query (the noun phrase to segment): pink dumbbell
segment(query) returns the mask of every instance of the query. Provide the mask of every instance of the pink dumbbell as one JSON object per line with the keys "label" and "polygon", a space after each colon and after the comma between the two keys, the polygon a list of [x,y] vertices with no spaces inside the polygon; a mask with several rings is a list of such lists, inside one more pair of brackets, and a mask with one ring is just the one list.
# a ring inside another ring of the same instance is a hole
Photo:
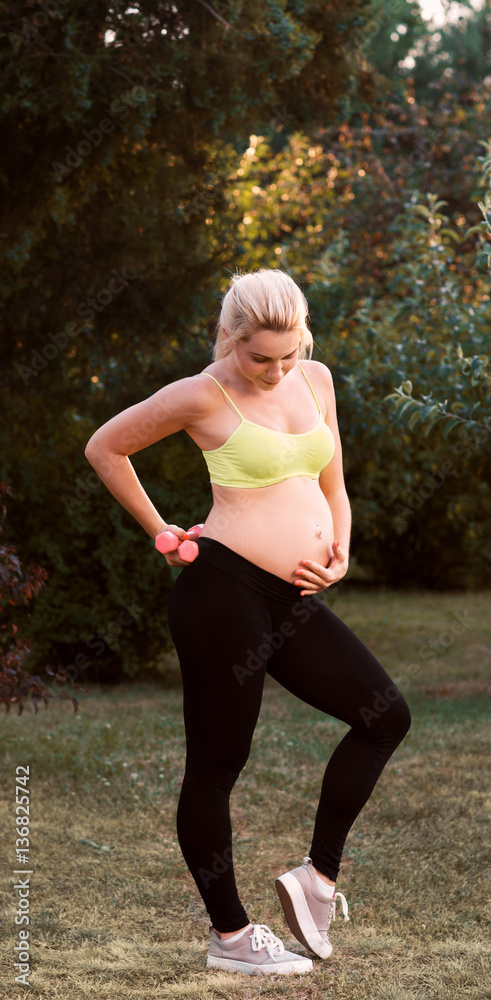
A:
{"label": "pink dumbbell", "polygon": [[[165,531],[157,535],[155,539],[155,545],[158,551],[164,554],[173,551],[177,549],[180,557],[187,562],[192,562],[197,556],[199,552],[199,548],[195,541],[187,539],[181,542],[173,532],[169,531]],[[187,535],[193,533],[197,538],[200,535],[204,525],[200,524],[194,526],[188,530]]]}

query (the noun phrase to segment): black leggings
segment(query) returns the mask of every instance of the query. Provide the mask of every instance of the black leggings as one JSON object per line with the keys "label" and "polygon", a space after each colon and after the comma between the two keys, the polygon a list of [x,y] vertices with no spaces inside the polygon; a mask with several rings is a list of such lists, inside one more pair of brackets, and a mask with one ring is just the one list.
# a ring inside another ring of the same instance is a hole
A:
{"label": "black leggings", "polygon": [[335,882],[347,833],[370,795],[386,763],[410,727],[410,714],[405,700],[381,665],[354,633],[316,596],[299,597],[298,588],[252,563],[218,541],[201,536],[198,558],[181,572],[173,588],[168,613],[169,626],[179,658],[183,682],[183,705],[187,747],[186,764],[177,813],[177,831],[181,849],[216,931],[236,931],[250,922],[237,893],[232,856],[232,836],[229,807],[230,792],[247,760],[259,712],[266,672],[304,702],[352,726],[334,751],[326,767],[309,854],[316,869]]}

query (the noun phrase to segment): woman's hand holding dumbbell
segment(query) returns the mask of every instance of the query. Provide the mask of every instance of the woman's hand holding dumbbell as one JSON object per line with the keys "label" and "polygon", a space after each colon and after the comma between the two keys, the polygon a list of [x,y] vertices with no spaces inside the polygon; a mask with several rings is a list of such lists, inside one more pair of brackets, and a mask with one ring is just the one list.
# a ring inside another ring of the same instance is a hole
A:
{"label": "woman's hand holding dumbbell", "polygon": [[164,554],[168,565],[173,566],[184,566],[195,560],[199,552],[195,539],[199,537],[204,525],[198,524],[189,529],[187,532],[175,525],[168,525],[160,530],[155,537],[155,545],[158,551]]}

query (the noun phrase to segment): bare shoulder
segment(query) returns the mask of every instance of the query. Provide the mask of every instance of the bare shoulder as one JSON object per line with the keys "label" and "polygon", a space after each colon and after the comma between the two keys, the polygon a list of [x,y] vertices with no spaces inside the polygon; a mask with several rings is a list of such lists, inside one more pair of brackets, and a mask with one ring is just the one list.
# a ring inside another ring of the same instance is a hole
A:
{"label": "bare shoulder", "polygon": [[201,374],[183,378],[167,384],[146,399],[127,408],[110,419],[95,432],[87,444],[86,449],[109,451],[120,454],[129,455],[156,442],[169,435],[188,428],[214,412],[220,403],[215,394],[215,387],[211,379],[205,378]]}
{"label": "bare shoulder", "polygon": [[327,365],[322,362],[315,360],[304,359],[300,359],[300,363],[308,372],[313,371],[317,371],[320,373],[328,373],[328,375],[332,375]]}
{"label": "bare shoulder", "polygon": [[300,360],[300,363],[315,388],[323,389],[328,393],[333,393],[333,380],[331,372],[327,365],[322,362],[314,360]]}
{"label": "bare shoulder", "polygon": [[209,415],[216,407],[220,400],[220,395],[217,391],[217,387],[212,378],[206,377],[205,372],[200,372],[195,375],[180,380],[173,384],[177,387],[182,399],[186,401],[186,409],[188,413],[192,413],[195,419]]}
{"label": "bare shoulder", "polygon": [[188,423],[207,415],[213,410],[215,399],[212,380],[201,377],[201,373],[172,381],[164,385],[153,394],[137,406],[148,411],[148,414],[166,416],[174,420],[180,420],[183,429]]}

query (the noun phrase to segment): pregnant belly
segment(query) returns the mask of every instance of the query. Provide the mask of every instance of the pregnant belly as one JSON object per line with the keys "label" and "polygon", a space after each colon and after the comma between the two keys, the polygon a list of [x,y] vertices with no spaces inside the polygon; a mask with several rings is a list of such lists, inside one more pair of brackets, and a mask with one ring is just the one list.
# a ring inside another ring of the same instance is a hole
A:
{"label": "pregnant belly", "polygon": [[213,486],[213,506],[204,524],[203,535],[217,540],[260,567],[291,583],[296,579],[294,572],[302,559],[311,559],[326,567],[332,555],[333,525],[330,507],[319,486],[318,481],[303,477],[295,477],[274,485],[256,489],[241,489]]}

